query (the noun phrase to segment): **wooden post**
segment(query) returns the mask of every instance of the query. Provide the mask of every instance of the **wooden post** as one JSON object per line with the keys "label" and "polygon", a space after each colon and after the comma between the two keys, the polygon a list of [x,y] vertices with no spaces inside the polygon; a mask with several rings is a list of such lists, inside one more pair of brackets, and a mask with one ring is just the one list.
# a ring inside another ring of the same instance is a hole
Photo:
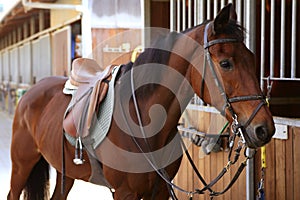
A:
{"label": "wooden post", "polygon": [[35,17],[33,17],[35,16],[31,17],[30,22],[30,35],[36,34],[35,33]]}
{"label": "wooden post", "polygon": [[44,30],[45,26],[45,22],[44,17],[45,19],[44,14],[44,10],[40,10],[39,13],[39,31],[40,31]]}

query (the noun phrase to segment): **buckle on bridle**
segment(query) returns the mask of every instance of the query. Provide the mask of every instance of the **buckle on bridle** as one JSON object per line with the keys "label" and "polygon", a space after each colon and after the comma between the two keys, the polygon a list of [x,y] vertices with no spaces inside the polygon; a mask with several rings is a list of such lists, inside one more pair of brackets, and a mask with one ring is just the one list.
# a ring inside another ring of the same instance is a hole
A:
{"label": "buckle on bridle", "polygon": [[234,114],[232,118],[233,120],[232,127],[231,125],[232,129],[232,132],[239,137],[240,137],[239,143],[242,143],[244,145],[246,144],[246,140],[245,140],[242,128],[243,126],[238,122],[238,118],[236,114]]}

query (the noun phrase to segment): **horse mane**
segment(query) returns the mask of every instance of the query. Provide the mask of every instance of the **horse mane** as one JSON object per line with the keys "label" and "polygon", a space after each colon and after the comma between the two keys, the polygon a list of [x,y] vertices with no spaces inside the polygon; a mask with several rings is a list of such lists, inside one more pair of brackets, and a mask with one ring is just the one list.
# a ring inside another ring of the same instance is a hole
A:
{"label": "horse mane", "polygon": [[[123,66],[120,75],[120,80],[122,80],[122,75],[128,72],[133,68],[141,67],[146,64],[148,64],[147,67],[153,67],[154,69],[160,65],[167,65],[174,45],[180,34],[176,32],[172,32],[160,37],[155,39],[155,41],[139,55],[134,63],[130,62],[124,65]],[[136,95],[140,98],[146,98],[155,91],[158,85],[158,80],[161,80],[163,78],[158,72],[156,76],[152,78],[154,78],[153,83],[157,84],[148,84],[140,88],[136,91]],[[138,77],[142,80],[146,80],[146,77],[149,81],[149,74],[139,71]],[[128,80],[124,80],[128,83],[122,83],[127,84],[132,84]],[[134,71],[135,76],[136,75],[137,71]]]}
{"label": "horse mane", "polygon": [[[235,21],[231,20],[230,20],[228,24],[220,33],[215,33],[218,34],[225,34],[232,35],[238,39],[240,41],[244,41],[245,33],[246,33],[246,29]],[[211,21],[207,20],[202,23],[194,27],[189,28],[181,32],[182,33],[184,34],[189,32],[189,31],[193,30],[198,27],[204,25],[205,25]]]}
{"label": "horse mane", "polygon": [[[174,45],[179,38],[184,34],[196,29],[201,26],[206,24],[209,22],[208,20],[194,27],[186,29],[180,33],[175,32],[171,32],[166,35],[156,38],[155,39],[152,44],[148,47],[139,55],[134,63],[130,62],[122,66],[121,72],[118,79],[122,77],[122,75],[130,71],[132,68],[141,66],[145,64],[152,64],[146,67],[159,67],[158,64],[163,65],[167,65]],[[223,29],[221,33],[214,33],[217,34],[226,34],[231,35],[240,41],[244,41],[245,28],[238,24],[234,21],[229,21],[228,25]],[[145,97],[149,96],[149,94],[153,93],[158,85],[157,79],[158,81],[164,77],[159,77],[161,74],[157,74],[153,83],[157,84],[151,84],[141,88],[136,91],[136,95],[141,97]],[[144,80],[143,77],[149,79],[148,74],[144,73],[137,74],[141,77],[141,80]],[[126,84],[130,84],[129,82]]]}
{"label": "horse mane", "polygon": [[180,34],[176,32],[170,32],[168,35],[158,38],[153,42],[153,44],[146,48],[144,52],[140,54],[140,55],[137,59],[134,64],[134,66],[138,66],[143,64],[150,63],[167,64],[169,59],[170,54],[174,45]]}

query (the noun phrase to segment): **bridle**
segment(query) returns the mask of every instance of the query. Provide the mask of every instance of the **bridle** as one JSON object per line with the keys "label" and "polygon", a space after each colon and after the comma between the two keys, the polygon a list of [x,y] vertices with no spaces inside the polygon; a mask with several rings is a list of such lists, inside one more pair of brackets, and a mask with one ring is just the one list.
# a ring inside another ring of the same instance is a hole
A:
{"label": "bridle", "polygon": [[[202,78],[200,92],[200,96],[203,97],[204,87],[205,75],[207,66],[206,61],[208,64],[211,72],[216,85],[220,93],[223,98],[225,103],[222,107],[221,113],[224,117],[227,109],[230,113],[233,120],[232,127],[234,133],[238,134],[241,138],[243,143],[246,143],[243,131],[247,128],[263,105],[267,104],[265,96],[261,94],[242,96],[232,97],[228,97],[219,79],[215,70],[215,66],[212,60],[211,55],[208,48],[216,44],[228,43],[237,42],[243,42],[239,40],[234,38],[225,38],[208,41],[208,30],[212,23],[210,22],[206,24],[204,32],[204,41],[205,61],[204,59]],[[232,104],[233,103],[244,101],[252,101],[254,100],[260,100],[260,102],[256,108],[252,113],[246,123],[242,124],[238,121],[238,116],[233,109]]]}
{"label": "bridle", "polygon": [[[164,168],[158,169],[153,158],[148,158],[136,138],[132,135],[132,139],[140,151],[144,154],[145,158],[161,178],[166,182],[170,195],[173,200],[176,200],[177,198],[173,190],[174,188],[189,195],[191,200],[194,194],[203,194],[207,190],[209,191],[211,197],[217,196],[223,194],[231,188],[238,178],[247,164],[247,160],[253,158],[255,151],[253,151],[250,156],[246,154],[246,147],[244,151],[245,159],[240,165],[233,178],[224,190],[219,192],[214,191],[211,187],[217,183],[228,171],[231,165],[236,163],[240,155],[241,150],[245,147],[246,143],[244,136],[244,131],[254,118],[262,106],[266,104],[265,96],[261,94],[233,97],[228,97],[216,73],[214,64],[212,61],[211,55],[208,48],[216,44],[236,42],[243,42],[235,38],[219,39],[208,41],[208,32],[211,22],[210,22],[205,26],[204,37],[204,44],[205,58],[202,78],[202,82],[200,90],[200,94],[203,94],[203,84],[205,80],[205,73],[207,66],[207,62],[219,91],[225,102],[221,114],[224,116],[227,108],[233,118],[232,129],[233,135],[230,141],[229,147],[230,149],[228,157],[228,162],[216,178],[208,184],[205,181],[196,167],[183,142],[182,145],[191,164],[196,174],[204,186],[202,189],[197,189],[194,191],[188,191],[176,185],[169,180],[169,176]],[[244,101],[252,101],[254,100],[259,100],[261,101],[246,122],[247,123],[242,124],[238,121],[238,117],[231,104],[234,103]],[[133,68],[131,68],[131,86],[133,101],[140,131],[144,137],[144,140],[149,152],[151,152],[151,148],[144,131],[141,119],[141,117],[134,89]],[[235,153],[234,158],[231,160],[231,156],[233,149],[236,136],[240,137],[237,147],[234,151]],[[123,116],[125,123],[130,131],[130,127],[125,116]],[[120,114],[124,114],[124,112]]]}

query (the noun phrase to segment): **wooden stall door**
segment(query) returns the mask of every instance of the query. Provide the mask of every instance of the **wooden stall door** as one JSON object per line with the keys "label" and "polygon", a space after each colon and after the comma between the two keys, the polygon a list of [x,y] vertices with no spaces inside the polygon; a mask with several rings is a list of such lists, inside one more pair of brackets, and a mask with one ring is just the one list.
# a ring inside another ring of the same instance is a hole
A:
{"label": "wooden stall door", "polygon": [[[288,140],[273,139],[270,143],[266,145],[266,159],[265,180],[265,189],[266,199],[279,200],[299,200],[300,198],[299,188],[300,184],[300,128],[289,126],[288,129]],[[260,156],[258,156],[256,160],[257,165],[256,166],[256,178],[258,182],[261,177],[260,163]],[[257,153],[260,155],[260,152]]]}
{"label": "wooden stall door", "polygon": [[19,80],[18,81],[19,77],[19,52],[18,48],[13,48],[15,49],[10,50],[9,55],[10,68],[11,84],[15,86],[18,84]]}
{"label": "wooden stall door", "polygon": [[[227,162],[228,153],[225,148],[224,151],[208,154],[210,155],[205,155],[201,148],[189,142],[187,142],[188,149],[199,171],[206,181],[208,183],[215,179],[225,166],[226,166]],[[227,121],[221,115],[214,113],[210,113],[187,109],[183,115],[181,120],[184,119],[185,127],[193,127],[202,132],[215,134],[220,132]],[[196,189],[202,189],[203,185],[193,170],[185,155],[183,155],[183,159],[179,171],[174,179],[174,183],[187,190],[192,191]],[[217,200],[235,200],[246,199],[246,175],[244,170],[238,179],[230,190],[229,190],[223,195],[213,198]],[[231,167],[227,174],[212,188],[216,191],[222,191],[232,179],[243,159],[242,156],[237,163]],[[209,192],[204,193],[206,194],[195,195],[193,199],[208,200],[210,199]],[[188,199],[187,194],[177,191],[176,192],[179,199]]]}
{"label": "wooden stall door", "polygon": [[53,67],[52,71],[53,75],[67,76],[69,74],[71,67],[71,26],[67,26],[51,34],[52,38],[51,45],[52,43],[52,61]]}
{"label": "wooden stall door", "polygon": [[28,42],[23,45],[19,47],[19,53],[20,59],[19,59],[20,77],[20,83],[22,84],[31,85],[32,83],[32,77],[31,56],[31,44],[32,43]]}
{"label": "wooden stall door", "polygon": [[92,29],[93,49],[93,57],[98,63],[103,70],[106,67],[111,64],[122,64],[126,63],[130,61],[132,51],[138,46],[141,45],[141,30],[137,29],[131,29],[117,28],[111,29],[97,28]]}
{"label": "wooden stall door", "polygon": [[3,62],[2,60],[3,68],[3,80],[6,84],[7,83],[9,82],[11,78],[10,77],[10,69],[9,65],[10,67],[9,58],[9,53],[6,49],[2,55]]}
{"label": "wooden stall door", "polygon": [[34,83],[35,83],[45,77],[53,75],[52,74],[52,68],[51,53],[51,49],[50,36],[51,35],[47,34],[43,36],[42,36],[36,40],[32,41],[32,61],[33,71]]}

